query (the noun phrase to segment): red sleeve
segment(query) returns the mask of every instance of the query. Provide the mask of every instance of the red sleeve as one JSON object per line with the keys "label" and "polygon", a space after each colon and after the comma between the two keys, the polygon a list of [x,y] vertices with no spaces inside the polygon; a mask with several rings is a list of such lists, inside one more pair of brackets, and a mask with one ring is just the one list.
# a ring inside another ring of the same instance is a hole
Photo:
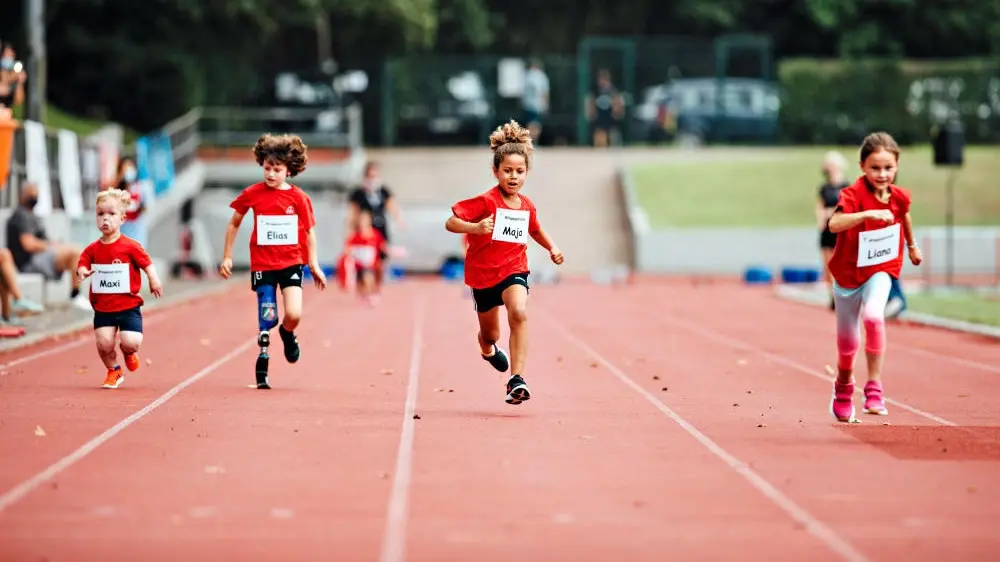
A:
{"label": "red sleeve", "polygon": [[251,191],[253,186],[245,188],[231,203],[230,207],[242,215],[246,215],[252,206],[253,204]]}
{"label": "red sleeve", "polygon": [[912,199],[910,194],[907,190],[900,188],[899,190],[901,202],[901,211],[903,215],[904,215],[910,211],[911,203]]}
{"label": "red sleeve", "polygon": [[304,191],[300,191],[300,195],[301,199],[300,204],[300,215],[303,215],[304,221],[304,229],[307,231],[315,227],[316,224],[312,202],[309,196]]}
{"label": "red sleeve", "polygon": [[467,222],[477,222],[487,217],[490,213],[489,206],[484,195],[480,195],[473,198],[461,201],[452,206],[452,212],[458,218]]}
{"label": "red sleeve", "polygon": [[850,188],[841,190],[835,211],[838,211],[847,214],[858,212],[858,203],[852,190]]}
{"label": "red sleeve", "polygon": [[93,250],[94,246],[93,243],[89,245],[82,251],[78,260],[77,269],[83,267],[89,269],[93,262]]}
{"label": "red sleeve", "polygon": [[140,269],[144,270],[152,264],[152,260],[142,245],[136,242],[132,246],[130,250],[132,260],[137,264]]}

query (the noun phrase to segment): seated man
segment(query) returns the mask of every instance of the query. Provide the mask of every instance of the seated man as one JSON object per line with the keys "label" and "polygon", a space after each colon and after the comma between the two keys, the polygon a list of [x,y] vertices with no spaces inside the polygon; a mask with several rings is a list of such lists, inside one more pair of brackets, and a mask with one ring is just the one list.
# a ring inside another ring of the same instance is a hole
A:
{"label": "seated man", "polygon": [[41,274],[48,282],[60,279],[64,273],[70,272],[72,283],[70,296],[72,305],[87,310],[92,309],[88,297],[80,294],[80,280],[73,273],[82,250],[76,247],[48,241],[41,221],[32,210],[37,203],[38,195],[38,187],[30,183],[24,185],[21,193],[20,204],[11,215],[6,226],[7,245],[13,256],[15,264],[20,272]]}

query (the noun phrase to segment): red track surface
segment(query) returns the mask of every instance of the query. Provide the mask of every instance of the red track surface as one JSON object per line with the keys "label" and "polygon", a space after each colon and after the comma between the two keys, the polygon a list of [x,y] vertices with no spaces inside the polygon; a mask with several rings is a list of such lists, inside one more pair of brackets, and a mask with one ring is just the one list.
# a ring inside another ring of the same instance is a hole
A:
{"label": "red track surface", "polygon": [[988,560],[1000,555],[996,524],[1000,509],[1000,345],[939,330],[891,325],[885,382],[891,415],[854,425],[835,424],[827,412],[831,384],[823,366],[833,362],[833,318],[830,312],[777,300],[769,291],[730,284],[641,283],[623,288],[570,285],[535,288],[530,306],[531,347],[526,375],[534,399],[516,408],[503,403],[504,378],[477,357],[473,308],[456,285],[413,281],[390,287],[380,308],[370,309],[337,292],[307,292],[300,364],[285,364],[278,345],[272,350],[272,391],[249,390],[255,356],[253,295],[242,287],[206,303],[183,305],[152,315],[142,353],[144,366],[114,392],[99,389],[104,374],[90,342],[68,346],[64,339],[0,358],[0,443],[0,560],[435,560],[774,560]]}

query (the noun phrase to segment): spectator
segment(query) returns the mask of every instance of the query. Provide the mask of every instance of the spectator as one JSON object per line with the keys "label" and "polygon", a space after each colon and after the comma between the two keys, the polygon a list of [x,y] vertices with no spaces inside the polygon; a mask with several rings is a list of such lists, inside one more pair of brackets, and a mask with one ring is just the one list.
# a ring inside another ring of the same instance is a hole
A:
{"label": "spectator", "polygon": [[543,72],[541,61],[533,59],[525,76],[524,91],[522,97],[522,107],[524,115],[523,119],[525,124],[529,128],[533,140],[537,140],[541,133],[542,127],[542,116],[549,112],[550,90],[548,76]]}
{"label": "spectator", "polygon": [[[351,191],[349,195],[349,212],[347,230],[348,236],[356,230],[358,216],[362,210],[371,213],[373,226],[383,237],[388,245],[391,240],[389,234],[386,214],[387,210],[399,225],[403,227],[403,220],[393,194],[383,183],[379,173],[377,164],[373,162],[367,162],[365,169],[365,176],[361,186]],[[384,278],[384,263],[388,256],[383,250],[380,255],[379,266],[376,267],[376,286],[381,288]]]}
{"label": "spectator", "polygon": [[610,72],[602,68],[598,73],[596,88],[589,94],[586,105],[587,115],[592,124],[593,145],[597,147],[608,147],[612,138],[618,132],[624,115],[624,100],[622,95],[612,83]]}
{"label": "spectator", "polygon": [[7,108],[12,110],[22,103],[24,96],[24,85],[26,78],[20,62],[16,60],[16,54],[12,44],[4,43],[0,49],[0,108]]}
{"label": "spectator", "polygon": [[834,309],[832,281],[828,265],[837,241],[837,235],[829,231],[829,221],[838,203],[840,192],[850,184],[845,179],[845,172],[847,165],[846,159],[837,151],[829,151],[824,157],[821,169],[826,182],[819,188],[815,212],[818,228],[820,232],[819,240],[823,269],[823,281],[826,285],[830,299],[829,304],[830,310]]}
{"label": "spectator", "polygon": [[132,202],[126,211],[126,219],[121,228],[122,234],[137,241],[144,247],[148,246],[148,228],[144,214],[147,208],[147,204],[154,198],[151,182],[138,180],[136,163],[133,158],[126,156],[120,159],[117,170],[115,188],[130,193]]}
{"label": "spectator", "polygon": [[7,248],[0,248],[0,314],[2,318],[1,324],[18,325],[20,321],[12,312],[42,313],[45,309],[41,305],[23,297],[17,282],[17,272],[12,253]]}
{"label": "spectator", "polygon": [[70,297],[72,305],[89,311],[91,307],[88,297],[80,294],[80,280],[74,273],[81,252],[80,248],[48,241],[45,230],[39,218],[34,214],[33,209],[37,203],[38,195],[37,185],[28,183],[23,186],[19,205],[9,217],[6,227],[7,244],[18,270],[23,273],[34,273],[42,275],[47,281],[59,280],[64,273],[69,272],[72,283]]}

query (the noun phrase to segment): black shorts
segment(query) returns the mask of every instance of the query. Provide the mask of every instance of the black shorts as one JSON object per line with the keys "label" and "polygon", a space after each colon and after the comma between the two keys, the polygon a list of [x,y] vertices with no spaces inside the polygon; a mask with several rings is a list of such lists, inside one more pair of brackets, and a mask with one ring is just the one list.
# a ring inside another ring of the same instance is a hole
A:
{"label": "black shorts", "polygon": [[304,270],[304,266],[300,264],[278,270],[258,271],[251,271],[251,290],[256,291],[258,286],[268,285],[275,286],[281,289],[288,287],[301,287],[303,274]]}
{"label": "black shorts", "polygon": [[505,305],[502,298],[503,291],[513,285],[520,285],[530,290],[528,280],[529,272],[524,272],[511,275],[492,287],[481,289],[472,288],[472,294],[475,310],[479,313],[484,313],[496,307]]}
{"label": "black shorts", "polygon": [[143,322],[140,307],[133,308],[116,312],[106,312],[94,311],[94,319],[93,324],[95,329],[105,327],[115,327],[120,331],[125,331],[143,333]]}
{"label": "black shorts", "polygon": [[833,233],[828,230],[820,232],[820,247],[822,248],[831,249],[835,248],[837,239],[837,234]]}

